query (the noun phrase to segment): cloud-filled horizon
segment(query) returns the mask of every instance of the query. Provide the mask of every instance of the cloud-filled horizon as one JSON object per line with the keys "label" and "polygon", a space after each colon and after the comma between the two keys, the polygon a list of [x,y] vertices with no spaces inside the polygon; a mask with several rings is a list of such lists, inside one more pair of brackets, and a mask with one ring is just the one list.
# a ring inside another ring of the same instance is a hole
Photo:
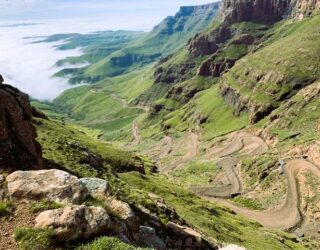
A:
{"label": "cloud-filled horizon", "polygon": [[31,43],[33,39],[25,39],[25,37],[33,37],[46,36],[63,33],[86,33],[105,30],[139,30],[149,31],[162,20],[167,16],[175,14],[178,10],[180,6],[210,3],[215,1],[199,0],[179,0],[175,1],[169,0],[156,1],[138,0],[125,0],[121,1],[111,0],[107,1],[99,0],[88,1],[80,0],[0,0],[0,8],[2,13],[0,17],[0,72],[5,78],[7,83],[14,85],[34,98],[42,100],[52,100],[65,90],[71,87],[68,83],[67,79],[53,78],[51,76],[59,70],[54,64],[59,60],[71,56],[80,55],[82,51],[78,50],[62,51],[56,50],[53,43]]}

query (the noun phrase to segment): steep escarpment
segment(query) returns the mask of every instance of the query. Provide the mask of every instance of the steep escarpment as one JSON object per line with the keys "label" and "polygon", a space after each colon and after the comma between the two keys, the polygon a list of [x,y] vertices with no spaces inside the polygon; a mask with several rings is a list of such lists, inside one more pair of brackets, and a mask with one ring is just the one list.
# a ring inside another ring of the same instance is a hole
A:
{"label": "steep escarpment", "polygon": [[82,74],[77,73],[77,78],[72,81],[74,83],[83,81],[88,81],[93,83],[103,79],[106,77],[115,76],[132,71],[145,65],[155,61],[161,57],[169,55],[185,45],[190,38],[207,27],[217,15],[219,8],[219,3],[214,3],[205,5],[181,7],[180,11],[176,15],[167,17],[150,32],[140,38],[130,43],[126,46],[97,61],[88,67],[84,68],[81,73]]}
{"label": "steep escarpment", "polygon": [[42,158],[40,145],[35,140],[37,136],[36,131],[31,122],[32,114],[32,109],[29,103],[28,96],[17,89],[8,85],[0,84],[0,160],[0,168],[11,169],[22,169],[20,168],[28,169],[41,167]]}
{"label": "steep escarpment", "polygon": [[231,23],[247,21],[260,22],[267,22],[271,23],[279,21],[286,17],[291,16],[300,16],[300,18],[310,15],[314,10],[320,9],[320,4],[318,0],[306,1],[308,0],[252,0],[246,1],[236,0],[227,0],[222,2],[220,15],[223,22]]}
{"label": "steep escarpment", "polygon": [[319,67],[319,46],[320,41],[319,30],[319,15],[305,20],[291,23],[285,29],[280,29],[271,33],[271,38],[261,45],[266,45],[256,52],[248,55],[237,62],[233,68],[221,78],[220,87],[222,95],[226,97],[227,102],[235,107],[239,111],[248,109],[250,114],[250,120],[253,124],[267,115],[276,108],[285,100],[296,94],[298,90],[318,80],[320,76]]}
{"label": "steep escarpment", "polygon": [[247,21],[262,22],[274,22],[278,21],[282,19],[284,15],[288,15],[290,11],[291,4],[291,0],[251,0],[247,1],[235,0],[224,0],[221,5],[221,16],[222,22],[232,23],[239,22]]}

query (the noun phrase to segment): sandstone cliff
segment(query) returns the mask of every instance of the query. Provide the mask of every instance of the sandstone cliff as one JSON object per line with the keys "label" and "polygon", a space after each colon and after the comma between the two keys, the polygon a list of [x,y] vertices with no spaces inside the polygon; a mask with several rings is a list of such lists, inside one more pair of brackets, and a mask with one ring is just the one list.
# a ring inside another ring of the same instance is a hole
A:
{"label": "sandstone cliff", "polygon": [[35,141],[36,135],[36,131],[31,122],[32,113],[32,109],[27,95],[19,91],[19,90],[8,85],[0,84],[0,168],[13,169],[22,169],[39,168],[41,165],[41,146]]}
{"label": "sandstone cliff", "polygon": [[302,17],[311,13],[315,10],[320,10],[320,0],[249,0],[245,1],[241,0],[224,0],[221,5],[221,10],[220,14],[223,22],[232,23],[247,21],[264,22],[275,22],[280,20],[287,16],[295,15],[299,15]]}

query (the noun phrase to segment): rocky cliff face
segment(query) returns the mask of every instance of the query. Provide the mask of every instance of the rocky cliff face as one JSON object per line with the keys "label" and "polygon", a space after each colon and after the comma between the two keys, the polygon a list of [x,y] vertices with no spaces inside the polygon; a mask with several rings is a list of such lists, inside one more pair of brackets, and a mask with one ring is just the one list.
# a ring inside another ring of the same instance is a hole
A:
{"label": "rocky cliff face", "polygon": [[35,140],[36,136],[36,132],[31,122],[32,113],[32,109],[27,95],[19,91],[19,90],[8,85],[0,84],[0,168],[11,169],[35,169],[41,167],[41,147]]}
{"label": "rocky cliff face", "polygon": [[274,22],[279,21],[284,15],[288,15],[290,10],[291,4],[291,0],[250,0],[246,1],[238,0],[224,0],[221,5],[221,17],[223,22],[232,23],[247,21]]}
{"label": "rocky cliff face", "polygon": [[298,0],[294,2],[294,9],[293,11],[295,15],[301,18],[302,18],[306,15],[308,15],[314,11],[316,10],[320,10],[320,0]]}
{"label": "rocky cliff face", "polygon": [[223,22],[232,23],[247,21],[264,22],[274,22],[278,21],[287,16],[300,14],[301,15],[309,14],[315,10],[320,9],[320,0],[249,0],[245,1],[241,0],[224,0],[221,5],[221,11],[220,15]]}

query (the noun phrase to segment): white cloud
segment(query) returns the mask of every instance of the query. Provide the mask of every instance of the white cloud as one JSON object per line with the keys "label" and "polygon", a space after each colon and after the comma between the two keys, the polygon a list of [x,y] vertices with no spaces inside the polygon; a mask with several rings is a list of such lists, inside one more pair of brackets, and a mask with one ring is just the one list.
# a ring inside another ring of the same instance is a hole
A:
{"label": "white cloud", "polygon": [[23,26],[14,27],[0,28],[0,48],[1,52],[0,61],[0,72],[4,77],[7,83],[15,86],[35,98],[43,100],[51,100],[61,93],[61,92],[70,87],[66,79],[51,78],[51,76],[60,69],[54,66],[57,60],[70,56],[81,54],[79,50],[61,51],[55,49],[53,43],[43,43],[31,44],[36,39],[23,39],[23,37],[30,36],[46,35],[45,29],[45,25],[37,25],[27,29]]}

